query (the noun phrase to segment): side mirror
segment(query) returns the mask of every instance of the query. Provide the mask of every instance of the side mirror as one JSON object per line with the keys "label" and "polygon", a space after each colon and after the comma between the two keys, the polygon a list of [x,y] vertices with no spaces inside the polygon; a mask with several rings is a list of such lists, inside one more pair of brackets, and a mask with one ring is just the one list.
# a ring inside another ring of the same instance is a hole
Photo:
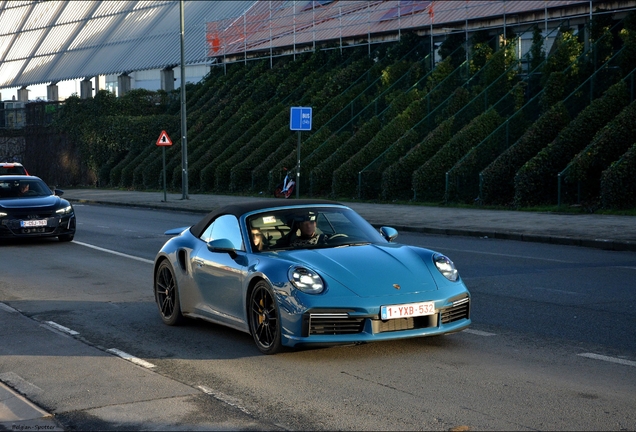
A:
{"label": "side mirror", "polygon": [[54,191],[54,195],[58,196],[62,196],[64,193],[64,191],[63,190],[55,189]]}
{"label": "side mirror", "polygon": [[228,239],[223,238],[221,239],[213,240],[207,243],[207,247],[210,252],[223,253],[229,253],[232,257],[236,256],[236,250],[233,243]]}
{"label": "side mirror", "polygon": [[389,242],[392,242],[398,236],[398,232],[395,228],[389,227],[384,226],[380,228],[380,232],[383,237]]}

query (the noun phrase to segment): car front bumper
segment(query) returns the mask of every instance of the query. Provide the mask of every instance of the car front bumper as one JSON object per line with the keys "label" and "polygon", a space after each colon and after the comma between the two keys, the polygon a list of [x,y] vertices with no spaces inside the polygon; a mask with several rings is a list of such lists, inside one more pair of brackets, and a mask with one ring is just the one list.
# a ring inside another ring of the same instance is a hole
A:
{"label": "car front bumper", "polygon": [[471,325],[470,312],[470,298],[468,295],[452,302],[444,301],[440,302],[434,314],[417,317],[380,320],[379,306],[376,311],[368,310],[364,313],[350,309],[313,309],[305,312],[297,324],[283,329],[282,336],[282,341],[285,346],[322,345],[329,345],[370,342],[447,334],[464,330]]}
{"label": "car front bumper", "polygon": [[46,237],[53,237],[63,235],[74,234],[76,229],[76,222],[74,214],[48,217],[41,220],[46,220],[46,225],[29,227],[21,226],[21,219],[11,218],[3,218],[0,223],[0,238],[23,238]]}

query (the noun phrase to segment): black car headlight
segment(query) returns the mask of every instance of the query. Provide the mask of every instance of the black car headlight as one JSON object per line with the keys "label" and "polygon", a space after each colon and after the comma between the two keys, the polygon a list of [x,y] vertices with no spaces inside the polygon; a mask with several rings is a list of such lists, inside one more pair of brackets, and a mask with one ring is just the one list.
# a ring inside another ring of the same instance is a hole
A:
{"label": "black car headlight", "polygon": [[289,279],[293,286],[306,293],[313,294],[321,293],[324,289],[324,284],[321,277],[315,272],[304,267],[291,267],[288,272]]}
{"label": "black car headlight", "polygon": [[56,214],[60,215],[64,215],[69,214],[71,213],[73,209],[71,205],[70,205],[63,208],[56,210]]}
{"label": "black car headlight", "polygon": [[436,267],[444,277],[451,281],[455,281],[459,278],[458,272],[453,263],[449,258],[441,254],[433,254],[433,260]]}
{"label": "black car headlight", "polygon": [[2,212],[0,212],[0,218],[7,216],[9,214]]}

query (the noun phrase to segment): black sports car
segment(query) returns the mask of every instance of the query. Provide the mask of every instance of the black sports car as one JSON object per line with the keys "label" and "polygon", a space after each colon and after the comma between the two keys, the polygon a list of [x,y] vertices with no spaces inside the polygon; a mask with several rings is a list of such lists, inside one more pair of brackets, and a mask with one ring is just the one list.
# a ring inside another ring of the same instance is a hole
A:
{"label": "black sports car", "polygon": [[59,190],[52,191],[45,182],[34,176],[14,175],[12,176],[0,176],[0,238],[58,237],[59,241],[69,241],[73,240],[76,228],[76,221],[73,207],[68,201],[61,198],[63,191]]}

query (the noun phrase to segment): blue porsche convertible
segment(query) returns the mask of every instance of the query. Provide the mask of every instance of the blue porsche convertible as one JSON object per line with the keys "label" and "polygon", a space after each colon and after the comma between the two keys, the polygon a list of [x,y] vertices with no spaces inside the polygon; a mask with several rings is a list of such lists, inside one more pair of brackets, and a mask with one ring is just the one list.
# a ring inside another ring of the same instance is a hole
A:
{"label": "blue porsche convertible", "polygon": [[197,318],[228,326],[251,334],[259,350],[265,354],[274,354],[288,347],[360,343],[384,340],[436,335],[461,331],[470,325],[470,294],[450,259],[436,251],[394,243],[398,231],[389,227],[376,229],[353,210],[337,202],[298,200],[292,202],[274,199],[227,206],[210,213],[195,225],[165,232],[172,236],[157,253],[154,266],[154,294],[161,318],[167,325],[178,325],[185,318]]}

